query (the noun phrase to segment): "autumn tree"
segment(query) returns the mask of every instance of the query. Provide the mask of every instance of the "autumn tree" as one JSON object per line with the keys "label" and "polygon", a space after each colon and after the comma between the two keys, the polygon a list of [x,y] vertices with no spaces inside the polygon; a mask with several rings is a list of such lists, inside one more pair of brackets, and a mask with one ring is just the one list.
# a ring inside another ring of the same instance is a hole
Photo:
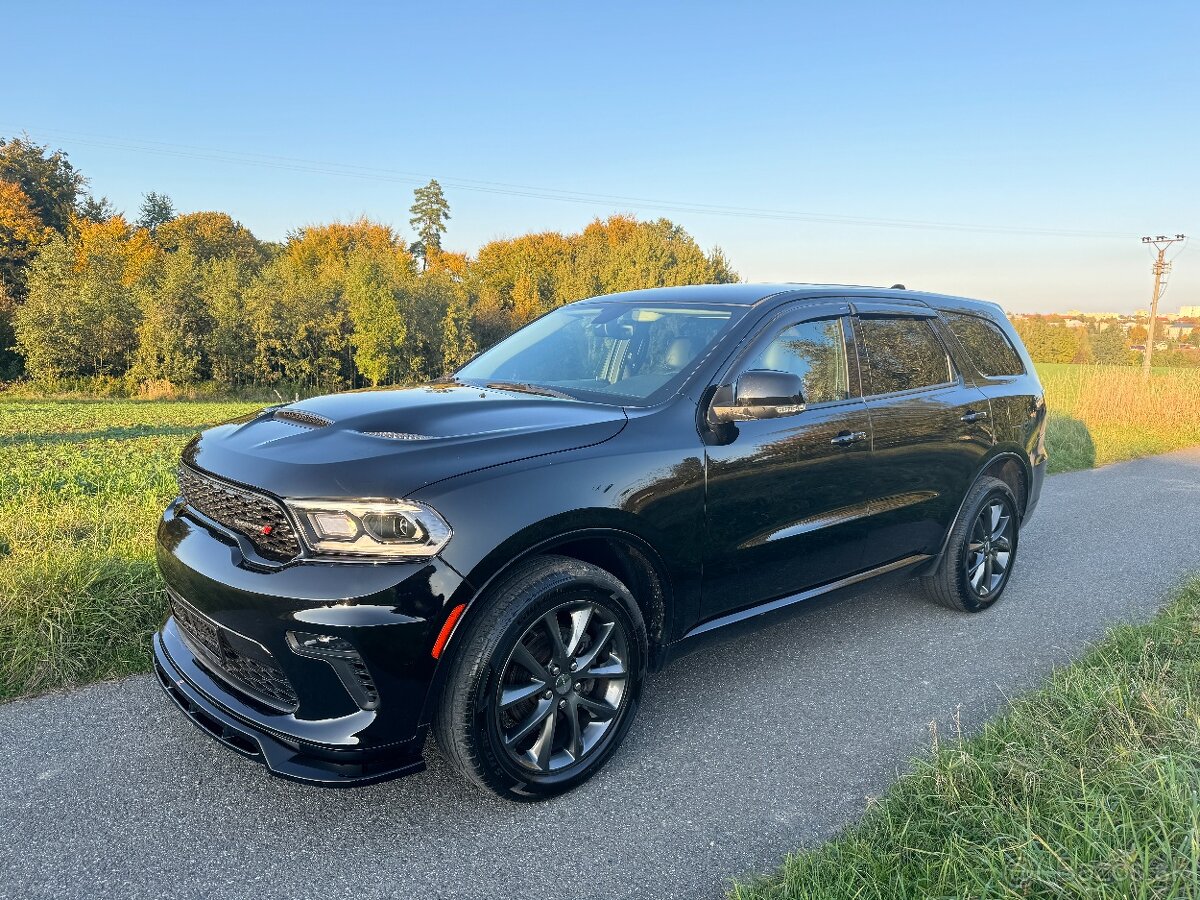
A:
{"label": "autumn tree", "polygon": [[28,198],[31,206],[43,226],[64,235],[68,229],[78,196],[87,183],[84,177],[74,169],[63,151],[49,152],[48,146],[36,144],[25,136],[9,139],[0,139],[0,180],[17,184]]}
{"label": "autumn tree", "polygon": [[4,284],[8,296],[16,300],[24,294],[24,271],[34,254],[53,232],[45,226],[34,209],[29,197],[16,182],[0,181],[0,284]]}
{"label": "autumn tree", "polygon": [[259,266],[248,264],[236,254],[211,259],[201,264],[200,293],[204,304],[205,314],[211,324],[210,331],[205,335],[204,349],[212,379],[225,387],[238,388],[261,379],[255,365],[256,345],[246,301],[247,290],[259,271]]}
{"label": "autumn tree", "polygon": [[429,262],[441,252],[441,239],[446,230],[446,221],[450,219],[449,205],[439,183],[434,179],[424,186],[414,190],[414,202],[410,210],[411,214],[410,223],[418,236],[418,240],[409,250],[422,261],[422,270],[428,269]]}
{"label": "autumn tree", "polygon": [[480,345],[488,347],[539,315],[564,303],[587,295],[570,296],[563,291],[569,281],[573,254],[572,240],[555,231],[493,241],[483,246],[469,267],[466,282],[471,297]]}
{"label": "autumn tree", "polygon": [[404,372],[403,352],[407,329],[402,309],[405,297],[414,294],[415,278],[407,260],[392,252],[381,253],[371,248],[358,248],[350,257],[344,288],[352,330],[355,365],[359,374],[373,386],[397,382]]}
{"label": "autumn tree", "polygon": [[27,277],[27,299],[14,312],[14,327],[18,348],[25,358],[27,372],[36,379],[51,380],[67,377],[122,376],[128,371],[137,343],[140,310],[134,296],[134,287],[144,275],[153,256],[120,216],[99,225],[76,221],[73,237],[54,236],[30,265]]}
{"label": "autumn tree", "polygon": [[1015,320],[1014,326],[1026,347],[1033,361],[1048,363],[1071,363],[1081,351],[1081,341],[1079,333],[1085,329],[1070,328],[1060,324],[1052,324],[1039,317],[1027,317]]}
{"label": "autumn tree", "polygon": [[402,264],[411,266],[411,259],[390,227],[363,219],[353,222],[307,227],[291,234],[279,256],[266,266],[248,293],[259,369],[267,379],[279,379],[312,387],[340,388],[354,377],[352,333],[353,327],[345,291],[350,259],[356,252],[397,256]]}
{"label": "autumn tree", "polygon": [[441,375],[448,375],[460,368],[476,355],[478,349],[472,329],[472,318],[466,294],[460,291],[449,302],[441,323],[442,342],[441,365]]}
{"label": "autumn tree", "polygon": [[1126,342],[1125,336],[1121,329],[1115,325],[1110,325],[1097,333],[1092,340],[1092,348],[1094,353],[1095,361],[1102,364],[1125,365],[1130,364],[1131,356],[1136,357],[1136,353],[1132,355]]}
{"label": "autumn tree", "polygon": [[235,257],[243,264],[255,266],[263,262],[264,250],[261,244],[249,230],[224,212],[195,212],[176,216],[158,226],[154,233],[155,240],[161,247],[169,252],[184,250],[193,255],[199,263],[206,263],[215,259]]}
{"label": "autumn tree", "polygon": [[185,249],[157,257],[148,275],[137,284],[134,294],[140,313],[135,362],[129,374],[135,381],[166,380],[178,385],[194,383],[208,376],[205,343],[213,325],[204,297],[202,272],[196,258],[190,251]]}
{"label": "autumn tree", "polygon": [[143,201],[139,211],[137,226],[153,233],[161,226],[172,220],[175,216],[173,204],[168,195],[151,191],[143,195]]}

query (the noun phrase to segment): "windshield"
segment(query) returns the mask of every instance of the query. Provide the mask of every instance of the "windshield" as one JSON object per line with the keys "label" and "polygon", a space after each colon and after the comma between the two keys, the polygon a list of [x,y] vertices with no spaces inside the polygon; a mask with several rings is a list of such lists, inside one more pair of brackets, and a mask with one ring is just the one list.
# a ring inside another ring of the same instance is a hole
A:
{"label": "windshield", "polygon": [[639,305],[599,302],[582,302],[555,310],[520,330],[467,364],[455,375],[456,381],[564,393],[575,398],[630,405],[650,405],[671,395],[734,319],[728,307]]}

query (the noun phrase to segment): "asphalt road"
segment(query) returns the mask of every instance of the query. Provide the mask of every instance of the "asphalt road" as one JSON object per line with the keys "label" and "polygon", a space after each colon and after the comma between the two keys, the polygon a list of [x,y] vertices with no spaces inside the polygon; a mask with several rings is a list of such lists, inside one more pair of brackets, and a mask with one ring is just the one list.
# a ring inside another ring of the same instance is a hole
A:
{"label": "asphalt road", "polygon": [[1200,569],[1200,449],[1049,478],[1038,513],[1026,532],[1005,602],[981,616],[958,615],[927,603],[902,581],[816,601],[783,625],[681,660],[650,681],[640,715],[624,746],[597,779],[568,796],[538,805],[513,805],[484,796],[459,783],[432,746],[428,773],[368,788],[336,791],[304,787],[269,777],[262,768],[223,749],[180,716],[147,676],[0,706],[0,897],[527,898],[719,897],[731,878],[771,868],[788,850],[824,839],[857,816],[928,742],[928,724],[937,719],[944,734],[957,707],[968,730],[1119,621],[1148,618],[1183,575]]}

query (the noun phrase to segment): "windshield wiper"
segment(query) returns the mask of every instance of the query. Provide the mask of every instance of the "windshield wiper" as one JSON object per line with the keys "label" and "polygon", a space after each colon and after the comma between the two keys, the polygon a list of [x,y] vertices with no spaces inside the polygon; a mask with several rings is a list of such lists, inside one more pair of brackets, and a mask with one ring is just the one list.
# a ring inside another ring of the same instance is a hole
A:
{"label": "windshield wiper", "polygon": [[486,387],[490,388],[552,397],[562,399],[575,399],[568,394],[543,386],[520,382],[498,381],[486,382]]}

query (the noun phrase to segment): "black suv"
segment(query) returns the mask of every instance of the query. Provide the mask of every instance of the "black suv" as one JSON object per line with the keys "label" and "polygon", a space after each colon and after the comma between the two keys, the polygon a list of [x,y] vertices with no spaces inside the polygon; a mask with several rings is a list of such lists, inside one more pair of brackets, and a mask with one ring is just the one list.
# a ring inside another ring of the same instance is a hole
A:
{"label": "black suv", "polygon": [[470,780],[503,796],[530,800],[570,789],[594,773],[616,749],[633,720],[645,675],[700,643],[821,594],[893,571],[919,575],[934,600],[967,613],[987,609],[1001,596],[1014,565],[1019,529],[1037,504],[1046,464],[1044,395],[1029,357],[998,305],[897,289],[793,285],[724,285],[655,289],[585,300],[554,310],[483,353],[447,380],[420,387],[347,393],[280,406],[204,432],[186,447],[179,469],[180,494],[158,526],[158,557],[173,611],[153,644],[160,684],[189,717],[216,738],[285,777],[322,784],[358,784],[421,770],[425,734],[431,725],[446,758]]}

